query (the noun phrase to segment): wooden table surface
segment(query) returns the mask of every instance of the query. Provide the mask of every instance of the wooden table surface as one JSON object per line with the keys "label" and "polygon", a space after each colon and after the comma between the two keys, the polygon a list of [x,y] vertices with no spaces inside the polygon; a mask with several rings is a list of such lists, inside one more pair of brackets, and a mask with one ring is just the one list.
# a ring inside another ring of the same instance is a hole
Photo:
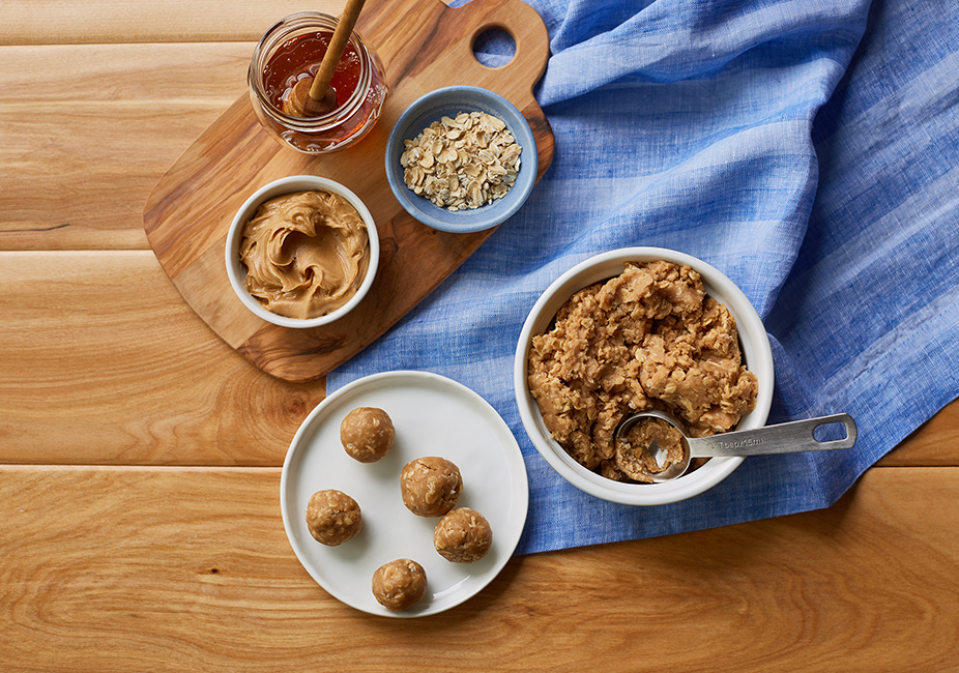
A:
{"label": "wooden table surface", "polygon": [[939,671],[959,668],[959,405],[949,405],[872,469],[829,510],[675,536],[513,558],[495,581],[476,597],[442,615],[412,620],[372,618],[328,596],[299,565],[285,537],[278,499],[280,468],[293,431],[325,394],[324,383],[291,384],[270,378],[231,350],[186,306],[152,254],[143,231],[143,205],[154,184],[183,150],[241,94],[253,43],[273,21],[297,10],[316,9],[338,15],[342,0],[260,2],[59,0],[40,3],[0,0],[0,551],[0,671],[584,671]]}

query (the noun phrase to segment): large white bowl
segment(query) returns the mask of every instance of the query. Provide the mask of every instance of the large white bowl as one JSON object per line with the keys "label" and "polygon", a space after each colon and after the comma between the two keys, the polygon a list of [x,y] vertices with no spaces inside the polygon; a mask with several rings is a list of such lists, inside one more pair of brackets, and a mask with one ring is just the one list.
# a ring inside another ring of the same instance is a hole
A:
{"label": "large white bowl", "polygon": [[[375,223],[368,209],[358,196],[342,184],[323,177],[308,175],[297,175],[283,178],[271,182],[254,192],[238,210],[230,226],[225,245],[225,261],[230,283],[236,295],[248,309],[263,320],[279,326],[295,328],[311,328],[330,323],[343,317],[360,303],[372,285],[376,274],[380,253],[379,239]],[[239,250],[243,228],[248,220],[252,218],[260,204],[276,196],[308,190],[316,190],[336,194],[346,199],[358,212],[368,230],[370,251],[370,262],[364,279],[354,296],[343,306],[325,315],[309,319],[300,319],[282,316],[269,311],[245,288],[246,268],[239,259]]]}
{"label": "large white bowl", "polygon": [[649,247],[637,247],[616,250],[593,257],[575,266],[553,282],[532,308],[519,338],[514,364],[514,384],[516,398],[523,424],[534,446],[553,469],[573,485],[585,492],[608,501],[632,505],[660,505],[679,501],[699,494],[721,482],[742,463],[743,457],[714,458],[698,469],[671,482],[654,484],[623,483],[608,479],[581,466],[550,436],[538,407],[529,391],[527,379],[528,354],[533,336],[546,332],[558,309],[578,290],[621,274],[627,262],[664,260],[691,267],[700,273],[707,293],[727,307],[736,320],[744,361],[748,369],[756,375],[758,382],[758,395],[755,409],[742,418],[736,429],[750,429],[764,426],[771,406],[774,382],[773,361],[768,337],[757,312],[739,288],[717,269],[694,257],[672,250]]}

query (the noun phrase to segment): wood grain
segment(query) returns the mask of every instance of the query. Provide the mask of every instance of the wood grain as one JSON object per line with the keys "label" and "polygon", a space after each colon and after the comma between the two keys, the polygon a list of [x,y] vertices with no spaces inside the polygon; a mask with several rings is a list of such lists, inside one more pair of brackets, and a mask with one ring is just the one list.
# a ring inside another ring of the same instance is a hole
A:
{"label": "wood grain", "polygon": [[4,321],[0,344],[0,463],[216,465],[280,465],[299,422],[325,395],[325,383],[289,384],[266,375],[229,349],[185,306],[150,251],[130,252],[44,252],[0,253],[0,312]]}
{"label": "wood grain", "polygon": [[941,466],[959,466],[959,399],[948,405],[908,437],[898,446],[878,462],[879,466],[894,467]]}
{"label": "wood grain", "polygon": [[515,558],[488,588],[461,606],[437,616],[407,620],[372,617],[340,604],[318,587],[300,567],[287,543],[278,508],[278,469],[0,468],[0,498],[5,524],[0,530],[0,597],[5,671],[191,671],[334,670],[339,671],[424,670],[424,644],[429,644],[429,670],[490,671],[693,671],[859,671],[948,671],[959,655],[959,510],[940,506],[959,497],[959,469],[871,470],[853,493],[829,510],[658,539]]}
{"label": "wood grain", "polygon": [[0,47],[0,69],[4,81],[0,112],[0,250],[150,249],[143,228],[142,207],[158,180],[184,150],[244,91],[244,79],[254,45],[247,43],[182,44],[91,45]]}
{"label": "wood grain", "polygon": [[93,0],[89,2],[78,2],[71,0],[45,0],[41,3],[4,1],[0,6],[0,45],[65,44],[108,44],[112,43],[257,40],[268,27],[284,16],[301,11],[319,11],[338,17],[346,0],[312,0],[308,3],[281,0],[268,3],[234,2],[227,5],[216,0],[169,1],[161,0]]}
{"label": "wood grain", "polygon": [[[435,231],[415,221],[394,198],[384,174],[383,158],[388,134],[402,111],[423,94],[444,86],[467,84],[489,88],[514,103],[529,122],[537,143],[539,178],[547,169],[553,156],[553,137],[547,121],[532,93],[549,55],[548,34],[538,14],[521,0],[483,0],[452,10],[437,0],[403,0],[387,4],[379,0],[367,5],[356,27],[382,59],[389,90],[379,122],[361,143],[335,154],[307,155],[279,146],[260,126],[245,94],[181,156],[151,194],[144,210],[144,225],[151,247],[186,301],[230,345],[267,373],[291,381],[310,381],[326,374],[370,344],[431,292],[492,234],[492,230],[471,234],[451,234]],[[231,291],[222,257],[226,234],[235,212],[252,192],[276,178],[299,174],[321,175],[342,182],[365,203],[377,225],[381,248],[376,278],[365,300],[345,319],[307,331],[280,327],[253,317]],[[517,46],[510,63],[496,69],[483,66],[472,56],[473,39],[494,26],[510,32]]]}

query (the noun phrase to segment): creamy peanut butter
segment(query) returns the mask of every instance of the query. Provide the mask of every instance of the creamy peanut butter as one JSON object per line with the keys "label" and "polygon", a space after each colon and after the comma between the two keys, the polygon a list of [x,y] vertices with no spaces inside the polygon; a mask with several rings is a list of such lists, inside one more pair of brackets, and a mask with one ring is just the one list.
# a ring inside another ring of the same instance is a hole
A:
{"label": "creamy peanut butter", "polygon": [[273,198],[260,205],[254,216],[245,226],[240,244],[240,260],[247,267],[246,288],[269,311],[278,315],[299,319],[308,319],[326,315],[344,305],[355,295],[362,283],[370,263],[370,247],[368,230],[357,210],[341,196],[321,191],[303,191]]}

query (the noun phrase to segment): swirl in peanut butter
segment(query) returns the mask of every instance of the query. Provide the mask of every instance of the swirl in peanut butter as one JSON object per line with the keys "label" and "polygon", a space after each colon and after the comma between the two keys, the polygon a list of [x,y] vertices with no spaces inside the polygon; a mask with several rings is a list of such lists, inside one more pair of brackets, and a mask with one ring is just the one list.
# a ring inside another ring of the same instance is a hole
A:
{"label": "swirl in peanut butter", "polygon": [[357,210],[341,196],[321,191],[303,191],[273,198],[260,205],[254,216],[245,226],[240,245],[240,260],[247,267],[246,289],[269,311],[278,315],[299,319],[309,319],[326,315],[344,305],[355,295],[363,281],[370,262],[370,247],[368,230]]}

